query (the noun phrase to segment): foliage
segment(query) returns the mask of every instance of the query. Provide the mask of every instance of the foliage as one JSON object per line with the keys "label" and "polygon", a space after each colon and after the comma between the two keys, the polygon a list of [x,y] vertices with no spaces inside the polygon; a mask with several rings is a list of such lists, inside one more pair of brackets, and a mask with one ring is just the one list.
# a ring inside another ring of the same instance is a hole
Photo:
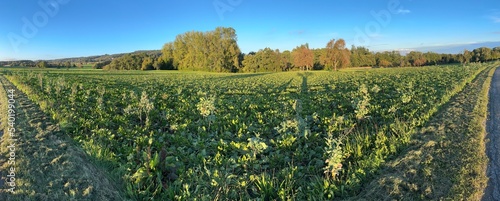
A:
{"label": "foliage", "polygon": [[308,44],[304,44],[295,48],[292,52],[293,64],[294,66],[298,67],[302,70],[308,70],[312,68],[314,63],[314,56],[313,52],[309,49],[309,45]]}
{"label": "foliage", "polygon": [[242,71],[245,72],[272,72],[272,71],[276,72],[285,70],[288,68],[287,66],[290,61],[286,60],[286,57],[283,57],[279,50],[274,50],[274,51],[269,48],[264,49],[260,50],[254,54],[245,55],[243,62],[243,67]]}
{"label": "foliage", "polygon": [[471,52],[467,50],[464,50],[463,54],[460,55],[460,61],[464,66],[468,63],[469,63],[472,57],[473,56]]}
{"label": "foliage", "polygon": [[365,71],[286,73],[243,75],[187,73],[162,73],[138,72],[134,75],[127,75],[117,72],[108,72],[105,76],[98,72],[72,74],[65,71],[14,71],[8,78],[29,87],[45,102],[46,110],[56,121],[65,122],[64,130],[85,147],[86,151],[94,156],[108,160],[127,183],[129,196],[139,200],[151,199],[160,200],[241,200],[264,199],[330,200],[334,198],[353,195],[384,163],[387,158],[396,154],[408,143],[414,129],[428,121],[431,115],[484,67],[476,65],[467,67],[453,66],[431,67],[403,69],[375,69]]}
{"label": "foliage", "polygon": [[40,68],[47,68],[48,66],[48,62],[46,61],[40,61],[37,63],[37,67]]}
{"label": "foliage", "polygon": [[376,66],[376,64],[375,55],[366,48],[364,47],[360,47],[352,46],[351,51],[351,60],[350,62],[352,67],[367,67]]}
{"label": "foliage", "polygon": [[417,67],[425,65],[427,62],[427,60],[423,53],[419,52],[411,51],[407,56],[408,60],[411,64],[413,66],[417,66]]}
{"label": "foliage", "polygon": [[328,43],[326,47],[326,51],[324,53],[323,57],[324,65],[328,67],[328,68],[332,68],[333,66],[333,70],[337,71],[337,68],[344,68],[350,65],[350,59],[351,53],[345,46],[345,42],[342,38],[336,41],[333,39],[328,42]]}
{"label": "foliage", "polygon": [[238,70],[240,66],[239,62],[240,50],[237,44],[237,40],[236,31],[232,28],[217,27],[214,31],[207,32],[205,33],[192,31],[177,36],[174,42],[165,44],[162,51],[164,55],[162,58],[167,65],[173,65],[173,69],[186,70],[201,70],[215,72],[234,72]]}
{"label": "foliage", "polygon": [[107,65],[103,67],[103,69],[108,70],[151,70],[153,69],[153,65],[154,57],[145,53],[139,53],[137,54],[127,54],[121,57],[114,59]]}
{"label": "foliage", "polygon": [[99,62],[95,63],[92,67],[94,69],[103,69],[103,67],[110,64],[112,62],[110,61],[102,61],[104,62]]}

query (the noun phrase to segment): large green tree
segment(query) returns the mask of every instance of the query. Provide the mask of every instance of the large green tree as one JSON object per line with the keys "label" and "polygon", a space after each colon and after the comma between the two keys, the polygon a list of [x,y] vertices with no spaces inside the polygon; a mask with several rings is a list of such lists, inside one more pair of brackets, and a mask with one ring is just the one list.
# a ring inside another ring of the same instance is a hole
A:
{"label": "large green tree", "polygon": [[376,65],[380,67],[392,67],[403,66],[407,65],[408,62],[406,57],[406,59],[401,55],[399,51],[386,51],[382,52],[379,52],[375,53],[375,55]]}
{"label": "large green tree", "polygon": [[423,54],[423,56],[426,60],[426,64],[431,65],[437,65],[439,64],[441,59],[441,55],[437,53],[433,52],[427,52]]}
{"label": "large green tree", "polygon": [[174,43],[170,42],[164,45],[161,52],[162,52],[162,56],[158,59],[154,65],[156,70],[172,70],[177,69],[177,65],[178,64],[174,63],[174,53],[175,49],[174,47]]}
{"label": "large green tree", "polygon": [[460,56],[460,61],[464,66],[468,63],[469,63],[472,57],[472,53],[469,51],[465,49],[461,55]]}
{"label": "large green tree", "polygon": [[258,68],[258,60],[255,52],[250,52],[250,53],[245,55],[242,64],[243,62],[243,67],[242,71],[245,72],[257,72]]}
{"label": "large green tree", "polygon": [[286,50],[280,54],[281,59],[280,62],[280,66],[283,72],[284,71],[288,71],[293,70],[292,59],[292,55],[290,51]]}
{"label": "large green tree", "polygon": [[255,53],[251,53],[245,56],[243,63],[244,68],[243,69],[244,72],[275,72],[282,71],[286,68],[288,60],[284,59],[278,49],[274,50],[270,48],[264,48]]}
{"label": "large green tree", "polygon": [[154,59],[150,57],[145,57],[142,61],[141,70],[153,70]]}
{"label": "large green tree", "polygon": [[39,68],[45,68],[49,67],[49,65],[47,61],[39,61],[36,66]]}
{"label": "large green tree", "polygon": [[500,59],[500,47],[496,47],[492,49],[492,59]]}
{"label": "large green tree", "polygon": [[473,60],[477,62],[486,62],[492,59],[492,49],[491,49],[487,47],[482,47],[473,50]]}
{"label": "large green tree", "polygon": [[376,62],[375,55],[366,48],[364,47],[357,47],[353,45],[351,48],[351,66],[356,67],[364,67],[375,66],[376,64]]}
{"label": "large green tree", "polygon": [[127,54],[123,56],[112,60],[112,62],[102,68],[106,70],[112,70],[110,69],[117,70],[152,70],[153,68],[154,61],[156,56],[152,55],[149,55],[145,53],[130,53],[132,54]]}
{"label": "large green tree", "polygon": [[415,51],[411,51],[407,56],[408,61],[410,62],[412,66],[422,66],[426,64],[427,62],[427,60],[422,52]]}
{"label": "large green tree", "polygon": [[217,27],[214,31],[210,31],[205,33],[192,31],[177,36],[173,44],[168,43],[164,45],[162,52],[165,63],[172,63],[175,68],[181,70],[204,70],[216,72],[233,72],[240,68],[240,56],[241,52],[237,44],[237,40],[236,31],[232,28]]}

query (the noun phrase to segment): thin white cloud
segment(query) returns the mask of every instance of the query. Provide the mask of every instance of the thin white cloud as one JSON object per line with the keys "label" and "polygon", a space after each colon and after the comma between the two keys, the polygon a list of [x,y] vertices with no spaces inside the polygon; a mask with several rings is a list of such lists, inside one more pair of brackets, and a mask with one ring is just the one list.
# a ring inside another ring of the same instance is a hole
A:
{"label": "thin white cloud", "polygon": [[6,58],[0,59],[0,60],[5,61],[17,61],[18,59],[17,58],[7,57]]}
{"label": "thin white cloud", "polygon": [[400,14],[407,14],[411,13],[411,11],[407,9],[400,9],[395,13]]}
{"label": "thin white cloud", "polygon": [[405,52],[415,51],[415,49],[409,48],[403,48],[399,49],[396,49],[396,51],[407,51]]}
{"label": "thin white cloud", "polygon": [[293,30],[295,31],[290,31],[289,34],[292,35],[302,35],[307,31],[303,30]]}
{"label": "thin white cloud", "polygon": [[493,9],[491,10],[490,10],[489,14],[485,16],[486,18],[490,20],[494,23],[500,23],[500,11],[496,10],[498,9]]}
{"label": "thin white cloud", "polygon": [[424,44],[426,45],[422,44],[419,46],[428,48],[431,47],[450,47],[466,45],[471,45],[480,43],[482,42],[472,41],[466,41],[468,42],[452,43],[440,43]]}
{"label": "thin white cloud", "polygon": [[413,51],[417,51],[417,50],[410,48],[403,48],[399,49],[395,49],[394,51],[398,51],[399,53],[403,55],[407,55],[409,53]]}
{"label": "thin white cloud", "polygon": [[490,18],[492,19],[494,23],[500,23],[500,17],[496,16],[491,16]]}
{"label": "thin white cloud", "polygon": [[380,39],[385,38],[385,35],[380,34],[376,33],[375,34],[371,34],[367,36],[370,37],[372,39]]}

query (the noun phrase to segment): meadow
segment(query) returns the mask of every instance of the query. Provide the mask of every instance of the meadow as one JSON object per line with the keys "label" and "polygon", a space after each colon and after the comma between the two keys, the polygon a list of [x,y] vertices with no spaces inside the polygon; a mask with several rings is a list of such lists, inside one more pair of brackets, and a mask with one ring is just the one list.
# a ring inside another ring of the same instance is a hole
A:
{"label": "meadow", "polygon": [[460,92],[480,74],[490,70],[492,65],[473,64],[465,67],[456,65],[414,68],[360,69],[332,72],[301,71],[297,72],[244,74],[222,74],[193,72],[113,71],[89,70],[45,70],[3,69],[2,74],[35,102],[101,167],[115,180],[129,199],[137,200],[153,199],[158,200],[327,200],[355,196],[373,179],[381,167],[408,147],[417,130],[428,122],[454,96]]}

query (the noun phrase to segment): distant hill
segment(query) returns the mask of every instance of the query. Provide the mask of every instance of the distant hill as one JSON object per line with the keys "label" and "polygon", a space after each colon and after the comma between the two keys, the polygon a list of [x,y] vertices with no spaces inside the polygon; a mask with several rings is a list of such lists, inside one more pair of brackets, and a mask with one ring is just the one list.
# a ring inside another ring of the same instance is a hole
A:
{"label": "distant hill", "polygon": [[[140,54],[144,53],[149,56],[153,56],[155,58],[161,56],[161,50],[140,50],[129,53],[110,54],[90,56],[83,57],[65,58],[58,59],[46,60],[49,64],[56,65],[60,65],[66,62],[70,62],[72,64],[79,66],[91,63],[111,61],[114,59],[119,58],[125,55],[130,54]],[[0,61],[0,66],[13,66],[30,67],[34,67],[38,61],[26,60],[18,60],[14,61]]]}
{"label": "distant hill", "polygon": [[161,50],[138,50],[140,51],[136,51],[129,53],[110,54],[91,56],[84,57],[66,58],[50,60],[46,60],[49,62],[53,62],[55,63],[62,62],[66,62],[68,61],[74,63],[86,63],[97,62],[110,61],[116,58],[122,57],[123,56],[127,54],[136,54],[145,53],[148,55],[157,55],[157,56],[161,55]]}
{"label": "distant hill", "polygon": [[427,52],[429,51],[438,53],[451,54],[457,54],[463,52],[464,49],[471,50],[473,50],[482,47],[494,48],[495,47],[500,47],[500,41],[496,41],[498,42],[483,42],[479,43],[459,44],[450,45],[434,46],[414,48],[412,49],[414,50],[423,52]]}

